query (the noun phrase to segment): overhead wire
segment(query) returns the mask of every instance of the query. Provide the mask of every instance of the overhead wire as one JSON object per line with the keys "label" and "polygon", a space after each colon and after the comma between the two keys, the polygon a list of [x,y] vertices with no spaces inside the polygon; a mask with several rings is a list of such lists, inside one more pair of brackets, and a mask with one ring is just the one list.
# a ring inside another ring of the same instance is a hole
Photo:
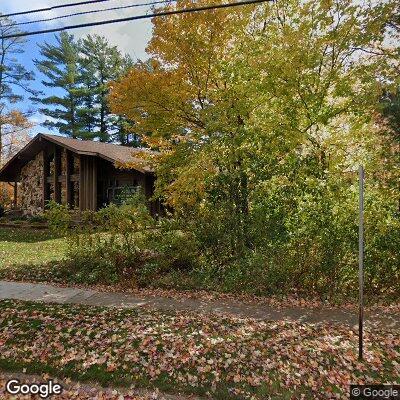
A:
{"label": "overhead wire", "polygon": [[120,6],[102,9],[89,11],[85,11],[68,14],[54,17],[41,19],[30,21],[15,23],[7,25],[2,25],[3,28],[8,27],[20,26],[25,25],[52,21],[79,16],[90,14],[95,14],[105,12],[114,11],[133,8],[147,6],[151,6],[161,4],[170,3],[176,0],[159,0],[146,3],[142,3],[132,4],[124,6]]}
{"label": "overhead wire", "polygon": [[78,2],[59,5],[43,8],[23,11],[6,14],[2,14],[1,16],[2,18],[11,17],[30,14],[43,12],[55,10],[56,9],[72,7],[76,6],[87,5],[111,1],[112,0],[87,0],[89,1],[84,1]]}
{"label": "overhead wire", "polygon": [[149,14],[145,14],[122,18],[86,23],[71,25],[66,26],[35,31],[21,32],[0,36],[0,39],[7,39],[19,37],[24,37],[41,34],[52,33],[69,30],[111,24],[153,18],[181,14],[191,13],[224,8],[236,7],[246,5],[262,3],[275,0],[243,0],[235,2],[210,5],[173,10],[167,10],[156,12]]}

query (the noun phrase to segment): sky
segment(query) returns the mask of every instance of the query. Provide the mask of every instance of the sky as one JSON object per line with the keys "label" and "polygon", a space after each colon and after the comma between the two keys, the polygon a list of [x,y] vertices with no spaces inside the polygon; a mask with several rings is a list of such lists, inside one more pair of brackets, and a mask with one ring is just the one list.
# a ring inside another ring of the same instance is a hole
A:
{"label": "sky", "polygon": [[[150,19],[87,28],[82,28],[68,31],[78,38],[91,34],[99,34],[105,36],[111,44],[118,46],[121,51],[130,54],[134,60],[146,58],[145,48],[151,36],[152,26]],[[109,19],[122,18],[149,12],[149,6],[122,10],[79,16],[58,20],[26,25],[21,26],[28,30],[41,30],[61,26],[91,22]],[[98,4],[84,5],[58,9],[51,11],[36,14],[24,15],[14,17],[14,21],[21,22],[54,17],[77,12],[87,11],[143,3],[151,0],[109,0]],[[20,61],[26,68],[35,72],[36,78],[32,85],[35,90],[46,90],[41,83],[42,77],[37,71],[32,60],[40,58],[38,44],[45,42],[54,43],[54,33],[28,37],[25,46],[25,53],[18,56]],[[0,12],[4,14],[49,7],[62,4],[75,3],[79,0],[0,0]],[[27,98],[18,105],[26,111],[33,106]],[[31,118],[32,122],[39,124],[45,119],[37,112]],[[45,128],[36,125],[32,133],[43,132]]]}

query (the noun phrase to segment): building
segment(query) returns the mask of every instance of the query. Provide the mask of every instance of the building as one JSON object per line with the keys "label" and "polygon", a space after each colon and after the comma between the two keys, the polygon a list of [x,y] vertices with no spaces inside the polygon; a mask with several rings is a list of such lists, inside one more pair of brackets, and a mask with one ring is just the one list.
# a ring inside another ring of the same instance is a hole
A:
{"label": "building", "polygon": [[[72,209],[83,210],[95,210],[112,202],[118,203],[123,196],[140,188],[149,199],[153,194],[155,178],[154,173],[138,155],[149,150],[132,148],[119,145],[68,138],[54,135],[38,134],[29,143],[4,165],[0,171],[0,181],[14,183],[14,205],[19,207],[25,215],[36,215],[42,213],[47,201],[54,200],[59,203],[68,205]],[[155,202],[149,202],[151,213],[155,214],[159,212],[159,204]],[[124,169],[122,165],[126,163],[135,164],[135,169]]]}

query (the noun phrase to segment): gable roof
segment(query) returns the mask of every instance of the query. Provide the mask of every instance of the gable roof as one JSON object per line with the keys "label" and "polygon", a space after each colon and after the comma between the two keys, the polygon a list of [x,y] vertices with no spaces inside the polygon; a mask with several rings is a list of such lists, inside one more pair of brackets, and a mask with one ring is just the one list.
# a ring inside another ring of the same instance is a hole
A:
{"label": "gable roof", "polygon": [[[114,144],[88,140],[73,139],[54,135],[44,134],[40,134],[43,138],[60,145],[80,155],[88,155],[97,156],[112,162],[126,163],[133,162],[143,164],[143,160],[134,156],[136,154],[145,152],[149,154],[150,150],[142,148],[135,148]],[[145,167],[143,170],[150,172],[151,170]]]}
{"label": "gable roof", "polygon": [[145,173],[149,173],[153,170],[147,165],[145,165],[143,159],[134,156],[144,152],[150,153],[150,150],[142,148],[135,148],[114,144],[85,140],[75,139],[54,135],[40,133],[34,137],[31,141],[9,160],[0,170],[0,181],[15,181],[21,168],[41,151],[43,144],[43,140],[57,144],[79,155],[95,156],[104,159],[113,163],[135,163],[139,166],[135,169]]}

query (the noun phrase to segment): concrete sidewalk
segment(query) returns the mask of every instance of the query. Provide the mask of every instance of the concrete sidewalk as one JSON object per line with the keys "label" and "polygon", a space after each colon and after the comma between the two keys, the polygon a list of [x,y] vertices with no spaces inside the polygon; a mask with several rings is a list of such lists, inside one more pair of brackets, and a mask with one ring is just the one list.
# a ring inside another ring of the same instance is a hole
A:
{"label": "concrete sidewalk", "polygon": [[[93,306],[120,307],[136,308],[141,307],[149,307],[164,310],[188,310],[208,314],[213,313],[260,319],[275,320],[287,319],[305,322],[330,322],[343,323],[352,327],[357,324],[357,314],[348,310],[325,308],[306,308],[298,307],[276,308],[266,305],[248,304],[237,301],[186,299],[179,300],[165,297],[144,297],[121,293],[96,291],[87,289],[60,287],[47,284],[0,281],[0,299],[11,299],[64,304],[79,304]],[[372,328],[381,328],[400,329],[400,316],[376,311],[374,313],[366,313],[366,325]]]}

